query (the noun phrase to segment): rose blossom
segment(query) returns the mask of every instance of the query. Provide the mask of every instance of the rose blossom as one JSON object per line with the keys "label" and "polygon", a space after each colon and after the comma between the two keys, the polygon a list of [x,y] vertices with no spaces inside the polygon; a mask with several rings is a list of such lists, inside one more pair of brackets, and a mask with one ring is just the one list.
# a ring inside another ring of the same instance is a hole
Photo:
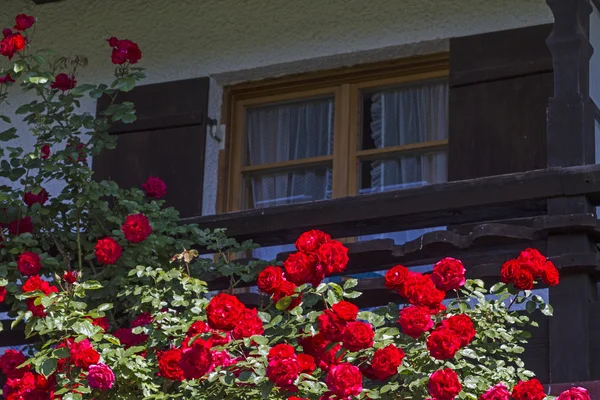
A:
{"label": "rose blossom", "polygon": [[27,216],[21,219],[18,219],[9,223],[9,232],[13,235],[17,236],[26,233],[33,233],[33,225],[29,216]]}
{"label": "rose blossom", "polygon": [[119,65],[124,64],[128,62],[131,64],[135,64],[142,58],[142,54],[137,44],[129,40],[120,40],[115,37],[112,37],[106,40],[113,49],[111,56],[113,64]]}
{"label": "rose blossom", "polygon": [[520,270],[520,265],[517,260],[511,259],[504,263],[501,268],[500,277],[501,282],[506,284],[511,283],[514,279],[515,274]]}
{"label": "rose blossom", "polygon": [[42,267],[40,256],[36,253],[25,251],[18,257],[17,266],[18,270],[25,276],[37,275]]}
{"label": "rose blossom", "polygon": [[183,350],[181,358],[179,361],[179,365],[183,372],[185,379],[198,379],[202,377],[207,373],[208,373],[212,365],[212,355],[210,350],[203,346],[197,343],[197,340],[192,346]]}
{"label": "rose blossom", "polygon": [[405,279],[402,291],[398,293],[408,300],[412,305],[425,306],[431,309],[437,309],[445,297],[445,293],[442,291],[436,288],[430,276],[417,273],[410,273]]}
{"label": "rose blossom", "polygon": [[343,346],[350,351],[357,351],[369,348],[373,345],[374,332],[372,326],[368,323],[360,321],[350,322],[346,325],[343,336]]}
{"label": "rose blossom", "polygon": [[284,261],[285,276],[287,280],[297,285],[301,285],[315,280],[315,274],[318,262],[317,258],[302,252],[297,252],[289,255],[285,262]]}
{"label": "rose blossom", "polygon": [[99,239],[94,248],[95,256],[99,263],[106,265],[112,265],[116,263],[116,262],[122,254],[122,248],[114,238],[108,237],[104,237],[106,238]]}
{"label": "rose blossom", "polygon": [[129,241],[133,243],[139,243],[143,241],[153,232],[148,219],[144,214],[140,213],[138,214],[132,214],[127,216],[126,219],[121,228],[124,234],[125,238]]}
{"label": "rose blossom", "polygon": [[14,33],[9,29],[4,29],[3,34],[4,38],[0,42],[0,55],[6,56],[10,60],[13,58],[14,54],[23,50],[27,45],[27,40],[19,33]]}
{"label": "rose blossom", "polygon": [[433,400],[452,400],[462,391],[462,386],[455,371],[449,368],[444,368],[446,369],[439,370],[433,373],[429,378],[428,387],[429,392]]}
{"label": "rose blossom", "polygon": [[285,310],[291,310],[300,304],[302,300],[301,294],[296,294],[295,291],[297,286],[291,282],[284,280],[281,285],[278,289],[278,291],[274,293],[273,297],[273,301],[277,304],[278,301],[286,297],[294,296],[290,304]]}
{"label": "rose blossom", "polygon": [[472,341],[476,334],[475,328],[471,319],[468,315],[462,314],[457,315],[453,315],[446,319],[441,322],[441,326],[450,330],[454,332],[459,338],[461,342],[462,347],[466,346]]}
{"label": "rose blossom", "polygon": [[520,253],[517,259],[522,269],[524,269],[532,275],[535,280],[541,278],[545,263],[546,259],[537,249],[527,248]]}
{"label": "rose blossom", "polygon": [[405,267],[401,265],[396,265],[386,272],[385,277],[385,286],[389,289],[398,291],[402,289],[405,278],[409,275],[409,270]]}
{"label": "rose blossom", "polygon": [[329,275],[343,272],[346,268],[349,259],[348,254],[348,250],[340,241],[328,241],[320,246],[318,250],[318,256],[325,275]]}
{"label": "rose blossom", "polygon": [[343,300],[332,305],[331,310],[339,317],[345,321],[355,321],[358,315],[359,310],[357,306],[349,302]]}
{"label": "rose blossom", "polygon": [[268,353],[267,358],[269,360],[276,358],[282,358],[287,359],[295,356],[295,351],[294,347],[285,343],[281,343],[274,346],[270,349]]}
{"label": "rose blossom", "polygon": [[7,377],[13,379],[17,379],[22,377],[25,373],[30,371],[30,365],[27,365],[21,368],[16,368],[27,360],[22,351],[7,349],[4,353],[0,358],[0,368],[3,374]]}
{"label": "rose blossom", "polygon": [[150,176],[144,184],[142,184],[142,188],[146,193],[147,197],[153,197],[158,199],[166,195],[167,191],[167,185],[158,177]]}
{"label": "rose blossom", "polygon": [[450,257],[446,257],[435,264],[431,278],[437,288],[444,291],[457,290],[464,285],[466,280],[465,275],[466,271],[461,261]]}
{"label": "rose blossom", "polygon": [[115,377],[113,372],[110,367],[102,363],[97,363],[99,364],[90,365],[88,369],[88,381],[90,388],[103,390],[107,390],[112,388],[115,381]]}
{"label": "rose blossom", "polygon": [[35,17],[26,15],[27,14],[18,14],[15,18],[15,24],[14,29],[16,30],[23,31],[29,29],[35,22]]}
{"label": "rose blossom", "polygon": [[293,388],[293,383],[298,377],[301,371],[301,365],[295,356],[288,358],[282,358],[278,357],[270,359],[269,361],[266,372],[267,377],[276,385],[282,388]]}
{"label": "rose blossom", "polygon": [[79,274],[77,271],[66,271],[62,276],[63,280],[64,280],[68,283],[72,284],[76,282],[78,278]]}
{"label": "rose blossom", "polygon": [[538,379],[533,378],[527,381],[519,381],[513,389],[512,393],[512,397],[516,400],[543,400],[546,396],[543,387]]}
{"label": "rose blossom", "polygon": [[461,340],[454,332],[449,329],[441,327],[434,330],[427,339],[427,348],[433,358],[440,360],[452,359],[460,348]]}
{"label": "rose blossom", "polygon": [[337,396],[343,398],[350,396],[358,396],[362,391],[362,382],[363,376],[358,368],[348,363],[343,363],[331,367],[326,377],[325,382],[330,390]]}
{"label": "rose blossom", "polygon": [[329,310],[325,310],[317,319],[318,320],[319,330],[323,335],[326,340],[337,342],[342,341],[343,336],[346,328],[346,322],[338,316],[333,311]]}
{"label": "rose blossom", "polygon": [[303,252],[317,252],[321,245],[331,240],[331,236],[319,230],[311,230],[306,232],[302,233],[295,243],[297,250]]}
{"label": "rose blossom", "polygon": [[400,366],[405,355],[404,350],[397,348],[395,345],[391,344],[384,348],[378,349],[374,353],[369,370],[369,372],[375,379],[384,380],[396,374],[399,366]]}
{"label": "rose blossom", "polygon": [[77,82],[74,76],[70,76],[64,73],[59,73],[55,78],[54,82],[49,86],[53,89],[57,89],[64,92],[69,90],[75,88]]}
{"label": "rose blossom", "polygon": [[5,298],[7,294],[7,290],[5,286],[1,286],[3,287],[0,287],[0,303],[4,302]]}
{"label": "rose blossom", "polygon": [[555,400],[592,400],[588,392],[585,388],[579,387],[573,387],[561,393]]}
{"label": "rose blossom", "polygon": [[278,290],[284,280],[283,276],[283,272],[280,267],[272,266],[268,266],[258,274],[257,281],[257,285],[260,291],[266,294],[271,295],[275,294]]}
{"label": "rose blossom", "polygon": [[306,354],[297,354],[297,359],[300,364],[302,374],[303,373],[311,374],[316,368],[315,360],[313,356]]}
{"label": "rose blossom", "polygon": [[90,365],[98,363],[100,358],[100,354],[94,349],[88,339],[85,339],[79,342],[74,342],[69,346],[70,354],[70,359],[73,364],[78,367],[84,369],[88,369]]}
{"label": "rose blossom", "polygon": [[404,307],[399,313],[399,317],[398,322],[402,330],[402,333],[416,339],[417,338],[432,328],[434,323],[431,317],[431,312],[429,308],[421,306],[410,306],[408,307]]}
{"label": "rose blossom", "polygon": [[510,393],[505,385],[500,383],[489,389],[481,396],[479,400],[510,400]]}
{"label": "rose blossom", "polygon": [[533,289],[534,283],[534,278],[530,272],[522,268],[517,271],[513,277],[513,284],[516,289],[521,290],[529,290]]}
{"label": "rose blossom", "polygon": [[0,77],[0,84],[14,83],[16,81],[11,77],[10,73],[8,73],[2,77]]}
{"label": "rose blossom", "polygon": [[262,320],[258,316],[256,309],[246,309],[240,319],[235,326],[232,332],[232,337],[236,339],[241,339],[253,336],[254,335],[262,335],[264,331]]}
{"label": "rose blossom", "polygon": [[157,356],[160,375],[161,376],[167,379],[175,381],[184,381],[184,374],[179,364],[182,356],[182,352],[181,349],[170,349],[162,352],[158,352]]}
{"label": "rose blossom", "polygon": [[42,188],[36,195],[32,192],[28,192],[24,194],[23,199],[24,203],[28,205],[29,207],[34,206],[32,205],[38,203],[43,206],[48,199],[49,197],[48,191],[47,193],[46,189]]}
{"label": "rose blossom", "polygon": [[134,334],[131,328],[120,328],[112,334],[115,336],[126,349],[130,347],[136,346],[144,342],[148,339],[148,335],[142,333],[138,334]]}
{"label": "rose blossom", "polygon": [[555,286],[559,283],[560,279],[558,270],[555,266],[551,261],[546,261],[544,267],[542,274],[542,279],[544,283],[550,286]]}
{"label": "rose blossom", "polygon": [[220,329],[226,331],[232,331],[244,313],[245,307],[235,296],[223,293],[220,293],[211,299],[206,309],[208,323],[211,328],[216,329]]}
{"label": "rose blossom", "polygon": [[107,316],[103,317],[95,318],[90,318],[92,325],[101,327],[104,331],[108,331],[110,326]]}
{"label": "rose blossom", "polygon": [[49,158],[51,152],[50,151],[50,147],[48,144],[44,144],[40,149],[40,154],[41,154],[40,158],[42,159],[46,159]]}

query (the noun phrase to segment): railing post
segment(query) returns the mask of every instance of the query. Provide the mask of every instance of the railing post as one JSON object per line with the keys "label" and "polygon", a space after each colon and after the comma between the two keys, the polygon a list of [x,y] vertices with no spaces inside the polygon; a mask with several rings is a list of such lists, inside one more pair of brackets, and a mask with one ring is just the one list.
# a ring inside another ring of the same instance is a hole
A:
{"label": "railing post", "polygon": [[[554,96],[550,99],[548,109],[547,144],[548,167],[561,167],[590,164],[594,164],[594,124],[589,95],[589,61],[592,51],[589,39],[589,20],[592,9],[589,0],[546,0],[555,18],[553,30],[547,40],[547,44],[552,54],[554,70]],[[556,313],[550,322],[550,374],[551,382],[591,381],[591,368],[593,360],[590,353],[591,334],[589,320],[590,304],[597,299],[595,283],[590,273],[594,266],[586,265],[582,260],[597,259],[596,245],[586,233],[549,233],[548,238],[548,255],[561,270],[561,284],[550,289],[550,299]],[[548,200],[548,217],[552,216],[594,213],[594,207],[586,196],[576,196]]]}

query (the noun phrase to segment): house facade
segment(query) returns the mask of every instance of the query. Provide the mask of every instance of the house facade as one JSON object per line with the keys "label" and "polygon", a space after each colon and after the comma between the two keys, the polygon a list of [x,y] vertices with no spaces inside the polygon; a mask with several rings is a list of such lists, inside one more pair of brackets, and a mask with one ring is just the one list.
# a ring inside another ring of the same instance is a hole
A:
{"label": "house facade", "polygon": [[[77,78],[80,82],[109,82],[113,71],[105,38],[113,36],[135,40],[142,49],[148,84],[120,98],[136,102],[138,120],[130,125],[116,125],[112,133],[120,135],[120,147],[91,161],[98,176],[128,186],[139,185],[150,175],[160,175],[169,185],[168,203],[180,208],[183,219],[209,227],[227,227],[232,235],[274,247],[253,255],[271,259],[286,248],[298,231],[316,226],[349,241],[352,273],[372,272],[397,263],[423,268],[442,255],[461,256],[473,277],[496,280],[499,264],[525,247],[539,247],[562,268],[563,284],[548,293],[557,313],[551,321],[539,316],[539,326],[525,359],[545,383],[600,380],[600,349],[592,338],[600,331],[597,280],[596,216],[593,208],[600,197],[600,171],[595,164],[594,115],[600,115],[587,93],[600,104],[600,82],[597,78],[600,53],[586,58],[587,45],[600,41],[600,14],[591,0],[544,0],[377,1],[343,0],[321,1],[163,1],[159,0],[39,1],[7,1],[7,16],[23,12],[37,16],[40,27],[34,38],[40,48],[51,47],[59,53],[88,55],[90,63]],[[363,307],[387,301],[377,277],[363,285],[368,298]],[[91,99],[82,106],[92,114],[104,104]],[[26,97],[12,96],[15,109]],[[34,143],[21,133],[23,146]]]}

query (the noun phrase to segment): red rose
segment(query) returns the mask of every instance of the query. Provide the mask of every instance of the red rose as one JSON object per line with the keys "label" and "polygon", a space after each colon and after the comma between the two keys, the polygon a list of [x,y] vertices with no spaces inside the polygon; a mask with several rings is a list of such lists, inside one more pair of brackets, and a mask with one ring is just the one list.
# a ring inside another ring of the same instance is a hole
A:
{"label": "red rose", "polygon": [[534,283],[534,278],[531,273],[523,268],[521,268],[515,272],[513,283],[514,287],[519,290],[529,290],[533,289]]}
{"label": "red rose", "polygon": [[73,342],[70,346],[70,359],[73,364],[78,367],[87,370],[90,365],[98,363],[100,358],[100,354],[92,347],[88,339],[85,339],[80,342]]}
{"label": "red rose", "polygon": [[139,327],[144,326],[151,324],[154,320],[154,318],[149,312],[145,312],[136,316],[136,317],[130,324],[131,328]]}
{"label": "red rose", "polygon": [[3,390],[4,399],[9,400],[23,400],[28,399],[27,395],[35,391],[35,381],[34,374],[30,372],[26,372],[22,377],[18,378],[8,378],[5,383]]}
{"label": "red rose", "polygon": [[98,389],[104,391],[112,388],[115,381],[115,377],[113,372],[110,367],[102,363],[97,363],[99,364],[90,365],[88,369],[88,373],[87,377],[90,388],[94,389]]}
{"label": "red rose", "polygon": [[129,40],[120,40],[114,37],[112,37],[106,40],[113,49],[111,57],[113,64],[120,65],[129,62],[130,64],[134,64],[138,62],[141,58],[142,54],[137,44]]}
{"label": "red rose", "polygon": [[50,154],[50,146],[47,144],[46,144],[41,147],[40,152],[41,156],[40,157],[41,159],[45,159],[49,158]]}
{"label": "red rose", "polygon": [[441,326],[450,330],[454,332],[460,339],[462,347],[466,346],[472,341],[476,334],[475,328],[471,319],[468,315],[462,314],[451,316],[441,322]]}
{"label": "red rose", "polygon": [[460,349],[461,343],[461,339],[451,330],[444,328],[437,328],[431,333],[427,339],[427,348],[429,351],[431,356],[439,360],[444,360],[453,358],[458,350]]}
{"label": "red rose", "polygon": [[405,278],[409,275],[409,270],[405,267],[401,265],[397,265],[388,270],[385,275],[385,285],[388,289],[395,290],[401,290],[403,286]]}
{"label": "red rose", "polygon": [[27,365],[21,368],[16,368],[27,360],[24,354],[20,351],[15,350],[11,349],[7,349],[1,357],[0,355],[0,368],[3,374],[8,378],[14,379],[18,379],[22,377],[25,373],[30,371],[30,365]]}
{"label": "red rose", "polygon": [[9,29],[4,29],[3,34],[4,38],[0,42],[0,55],[6,56],[10,61],[15,53],[22,51],[27,45],[27,40],[19,33],[14,33]]}
{"label": "red rose", "polygon": [[510,400],[510,393],[505,385],[500,383],[489,389],[481,396],[479,400]]}
{"label": "red rose", "polygon": [[363,376],[358,368],[348,363],[343,363],[332,367],[331,367],[326,377],[325,382],[330,390],[337,396],[344,398],[351,396],[358,396],[362,391],[362,382]]}
{"label": "red rose", "polygon": [[300,362],[301,372],[309,374],[313,372],[316,369],[315,358],[307,354],[298,354],[297,357],[299,364]]}
{"label": "red rose", "polygon": [[544,389],[538,379],[533,378],[527,381],[521,381],[516,384],[513,389],[512,393],[512,397],[516,400],[543,400],[546,396]]}
{"label": "red rose", "polygon": [[369,348],[373,345],[374,332],[372,326],[368,323],[360,321],[351,322],[346,325],[343,336],[343,346],[350,351],[357,351]]}
{"label": "red rose", "polygon": [[53,89],[57,89],[63,91],[67,91],[71,89],[75,88],[77,82],[74,76],[70,76],[64,73],[59,73],[55,78],[54,82],[49,86]]}
{"label": "red rose", "polygon": [[95,256],[99,263],[106,265],[111,265],[116,263],[116,262],[122,254],[122,248],[114,238],[108,237],[104,237],[106,238],[99,239],[94,248],[95,252]]}
{"label": "red rose", "polygon": [[284,280],[283,275],[283,271],[278,267],[272,266],[268,266],[258,274],[257,281],[257,285],[259,290],[265,294],[272,295],[276,293]]}
{"label": "red rose", "polygon": [[109,322],[107,318],[108,317],[100,317],[98,318],[94,318],[90,319],[92,325],[101,327],[104,331],[108,331],[110,326]]}
{"label": "red rose", "polygon": [[166,195],[167,191],[167,185],[158,177],[150,176],[144,184],[142,184],[142,188],[146,193],[147,197],[153,197],[158,199]]}
{"label": "red rose", "polygon": [[180,381],[184,380],[184,375],[183,371],[179,365],[182,355],[181,349],[171,349],[166,351],[158,352],[157,357],[160,374],[164,378],[175,381]]}
{"label": "red rose", "polygon": [[430,276],[417,273],[410,273],[405,279],[402,291],[398,292],[407,299],[411,304],[416,305],[425,306],[431,309],[437,310],[445,297],[445,293],[442,291],[436,288]]}
{"label": "red rose", "polygon": [[339,317],[343,320],[348,322],[356,320],[359,311],[358,307],[351,303],[343,300],[331,306],[332,311]]}
{"label": "red rose", "polygon": [[294,387],[293,383],[298,377],[301,372],[301,365],[297,358],[295,357],[285,359],[277,357],[269,360],[266,372],[266,374],[269,380],[279,387],[289,389]]}
{"label": "red rose", "polygon": [[112,334],[115,336],[126,349],[130,347],[136,346],[144,342],[148,339],[148,335],[142,333],[138,334],[134,334],[131,328],[120,328]]}
{"label": "red rose", "polygon": [[317,318],[319,326],[319,330],[323,335],[325,339],[330,341],[337,342],[342,341],[345,329],[346,329],[346,322],[331,310],[326,310]]}
{"label": "red rose", "polygon": [[42,188],[40,192],[37,194],[31,193],[33,192],[28,192],[24,194],[23,199],[24,203],[28,205],[30,207],[34,204],[39,203],[40,205],[44,205],[46,201],[47,201],[49,197],[48,192],[44,189]]}
{"label": "red rose", "polygon": [[243,314],[241,318],[237,323],[234,328],[232,332],[232,337],[236,339],[241,339],[255,335],[262,335],[264,332],[263,322],[258,316],[256,309],[246,309]]}
{"label": "red rose", "polygon": [[348,250],[340,241],[329,241],[319,246],[318,252],[319,260],[325,274],[329,275],[343,272],[346,268],[349,259],[348,254]]}
{"label": "red rose", "polygon": [[449,368],[444,368],[446,369],[439,370],[433,373],[429,378],[428,387],[429,392],[432,397],[432,400],[452,400],[462,391],[462,386],[455,371]]}
{"label": "red rose", "polygon": [[501,282],[507,284],[513,282],[515,274],[520,270],[520,265],[518,261],[514,259],[511,259],[503,264],[501,269],[500,278]]}
{"label": "red rose", "polygon": [[289,281],[297,285],[301,285],[313,281],[317,267],[318,260],[305,253],[297,252],[289,255],[284,263],[285,275]]}
{"label": "red rose", "polygon": [[226,331],[232,331],[243,315],[245,307],[236,297],[225,293],[221,293],[212,298],[206,310],[208,323],[211,328],[216,329],[220,329]]}
{"label": "red rose", "polygon": [[466,271],[462,262],[454,258],[446,257],[435,264],[433,270],[431,277],[431,279],[439,290],[445,291],[456,290],[463,286],[466,280],[465,275]]}
{"label": "red rose", "polygon": [[144,214],[140,213],[138,214],[134,214],[128,215],[124,223],[121,228],[124,234],[125,238],[129,241],[133,243],[139,243],[143,241],[153,232],[148,219]]}
{"label": "red rose", "polygon": [[32,314],[34,316],[38,317],[43,318],[47,316],[47,314],[43,305],[39,304],[40,305],[35,305],[35,298],[27,298],[26,300],[26,304],[27,308]]}
{"label": "red rose", "polygon": [[517,259],[522,269],[526,270],[532,275],[535,280],[541,278],[545,263],[546,259],[537,249],[527,248],[521,252]]}
{"label": "red rose", "polygon": [[18,257],[17,266],[18,270],[25,276],[37,275],[40,270],[42,266],[41,263],[40,256],[36,253],[25,251]]}
{"label": "red rose", "polygon": [[[284,298],[296,295],[295,291],[297,286],[291,282],[284,280],[279,287],[277,292],[273,296],[273,300],[276,304],[280,300]],[[290,304],[285,310],[291,310],[300,304],[302,299],[299,293],[296,297],[292,298],[292,302]]]}
{"label": "red rose", "polygon": [[187,348],[182,351],[182,355],[179,361],[179,365],[184,375],[185,379],[199,379],[208,373],[212,365],[212,355],[210,350],[201,345],[192,345],[192,347]]}
{"label": "red rose", "polygon": [[285,343],[281,343],[274,346],[270,349],[267,356],[268,360],[276,358],[290,358],[295,356],[295,351],[294,347],[290,345]]}
{"label": "red rose", "polygon": [[72,284],[76,282],[78,278],[79,274],[77,271],[66,271],[62,276],[63,280],[64,280],[68,283]]}
{"label": "red rose", "polygon": [[295,244],[298,251],[305,252],[317,252],[320,246],[325,243],[331,240],[330,235],[318,230],[311,230],[301,234],[297,240]]}
{"label": "red rose", "polygon": [[236,363],[237,362],[232,359],[230,354],[225,350],[221,351],[212,353],[212,357],[211,372],[214,368],[219,367],[227,367]]}
{"label": "red rose", "polygon": [[400,366],[405,355],[404,350],[397,348],[395,345],[391,344],[383,348],[375,350],[371,364],[371,368],[369,370],[374,378],[380,380],[384,380],[396,374],[399,366]]}
{"label": "red rose", "polygon": [[416,339],[424,333],[428,331],[433,327],[434,323],[431,317],[431,312],[429,308],[421,306],[410,306],[402,309],[399,314],[398,322],[402,329],[402,333]]}
{"label": "red rose", "polygon": [[26,15],[27,14],[18,14],[15,19],[15,24],[14,29],[17,30],[23,31],[31,27],[35,22],[35,17]]}
{"label": "red rose", "polygon": [[9,232],[13,235],[17,236],[26,233],[33,233],[33,227],[30,216],[27,216],[23,218],[13,221],[9,223]]}
{"label": "red rose", "polygon": [[1,77],[0,78],[0,84],[14,83],[16,81],[11,77],[10,73],[7,73],[5,76]]}
{"label": "red rose", "polygon": [[550,286],[554,286],[558,284],[560,280],[559,272],[558,270],[551,261],[546,261],[544,267],[542,274],[542,279],[544,283]]}
{"label": "red rose", "polygon": [[555,400],[592,400],[588,392],[585,388],[579,387],[572,387],[559,395]]}
{"label": "red rose", "polygon": [[4,302],[5,298],[7,294],[7,290],[6,287],[2,286],[1,288],[0,286],[0,303]]}
{"label": "red rose", "polygon": [[324,335],[321,332],[316,335],[299,339],[299,343],[302,347],[304,352],[314,357],[316,362],[322,370],[328,370],[333,365],[338,364],[341,360],[341,356],[337,356],[337,352],[342,348],[339,344],[334,345],[330,350],[326,352],[325,349],[331,342],[325,339]]}
{"label": "red rose", "polygon": [[21,287],[23,293],[32,292],[38,290],[43,291],[43,287],[44,288],[49,285],[48,284],[48,283],[42,280],[40,276],[36,275],[37,276],[32,276],[28,278],[22,286],[22,289]]}

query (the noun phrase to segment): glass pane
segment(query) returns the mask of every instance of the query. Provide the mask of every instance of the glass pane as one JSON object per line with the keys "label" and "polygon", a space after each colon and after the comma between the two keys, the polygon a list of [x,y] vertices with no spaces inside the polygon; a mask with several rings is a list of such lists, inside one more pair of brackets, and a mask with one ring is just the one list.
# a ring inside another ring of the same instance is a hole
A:
{"label": "glass pane", "polygon": [[255,165],[279,162],[327,155],[331,155],[333,151],[334,101],[333,97],[304,100],[251,108],[246,111],[245,132],[245,165]]}
{"label": "glass pane", "polygon": [[429,184],[440,183],[447,181],[447,156],[446,152],[431,152],[433,153],[413,154],[408,154],[394,159],[366,160],[361,161],[360,166],[360,194],[372,193],[393,190],[402,189]]}
{"label": "glass pane", "polygon": [[331,198],[332,182],[331,168],[326,166],[274,172],[248,175],[244,177],[244,184],[243,203],[245,209],[258,208],[264,208],[276,206],[322,200]]}
{"label": "glass pane", "polygon": [[363,150],[396,146],[429,141],[442,140],[448,138],[448,84],[444,82],[428,82],[375,92],[365,92],[362,96],[362,133],[358,148]]}

